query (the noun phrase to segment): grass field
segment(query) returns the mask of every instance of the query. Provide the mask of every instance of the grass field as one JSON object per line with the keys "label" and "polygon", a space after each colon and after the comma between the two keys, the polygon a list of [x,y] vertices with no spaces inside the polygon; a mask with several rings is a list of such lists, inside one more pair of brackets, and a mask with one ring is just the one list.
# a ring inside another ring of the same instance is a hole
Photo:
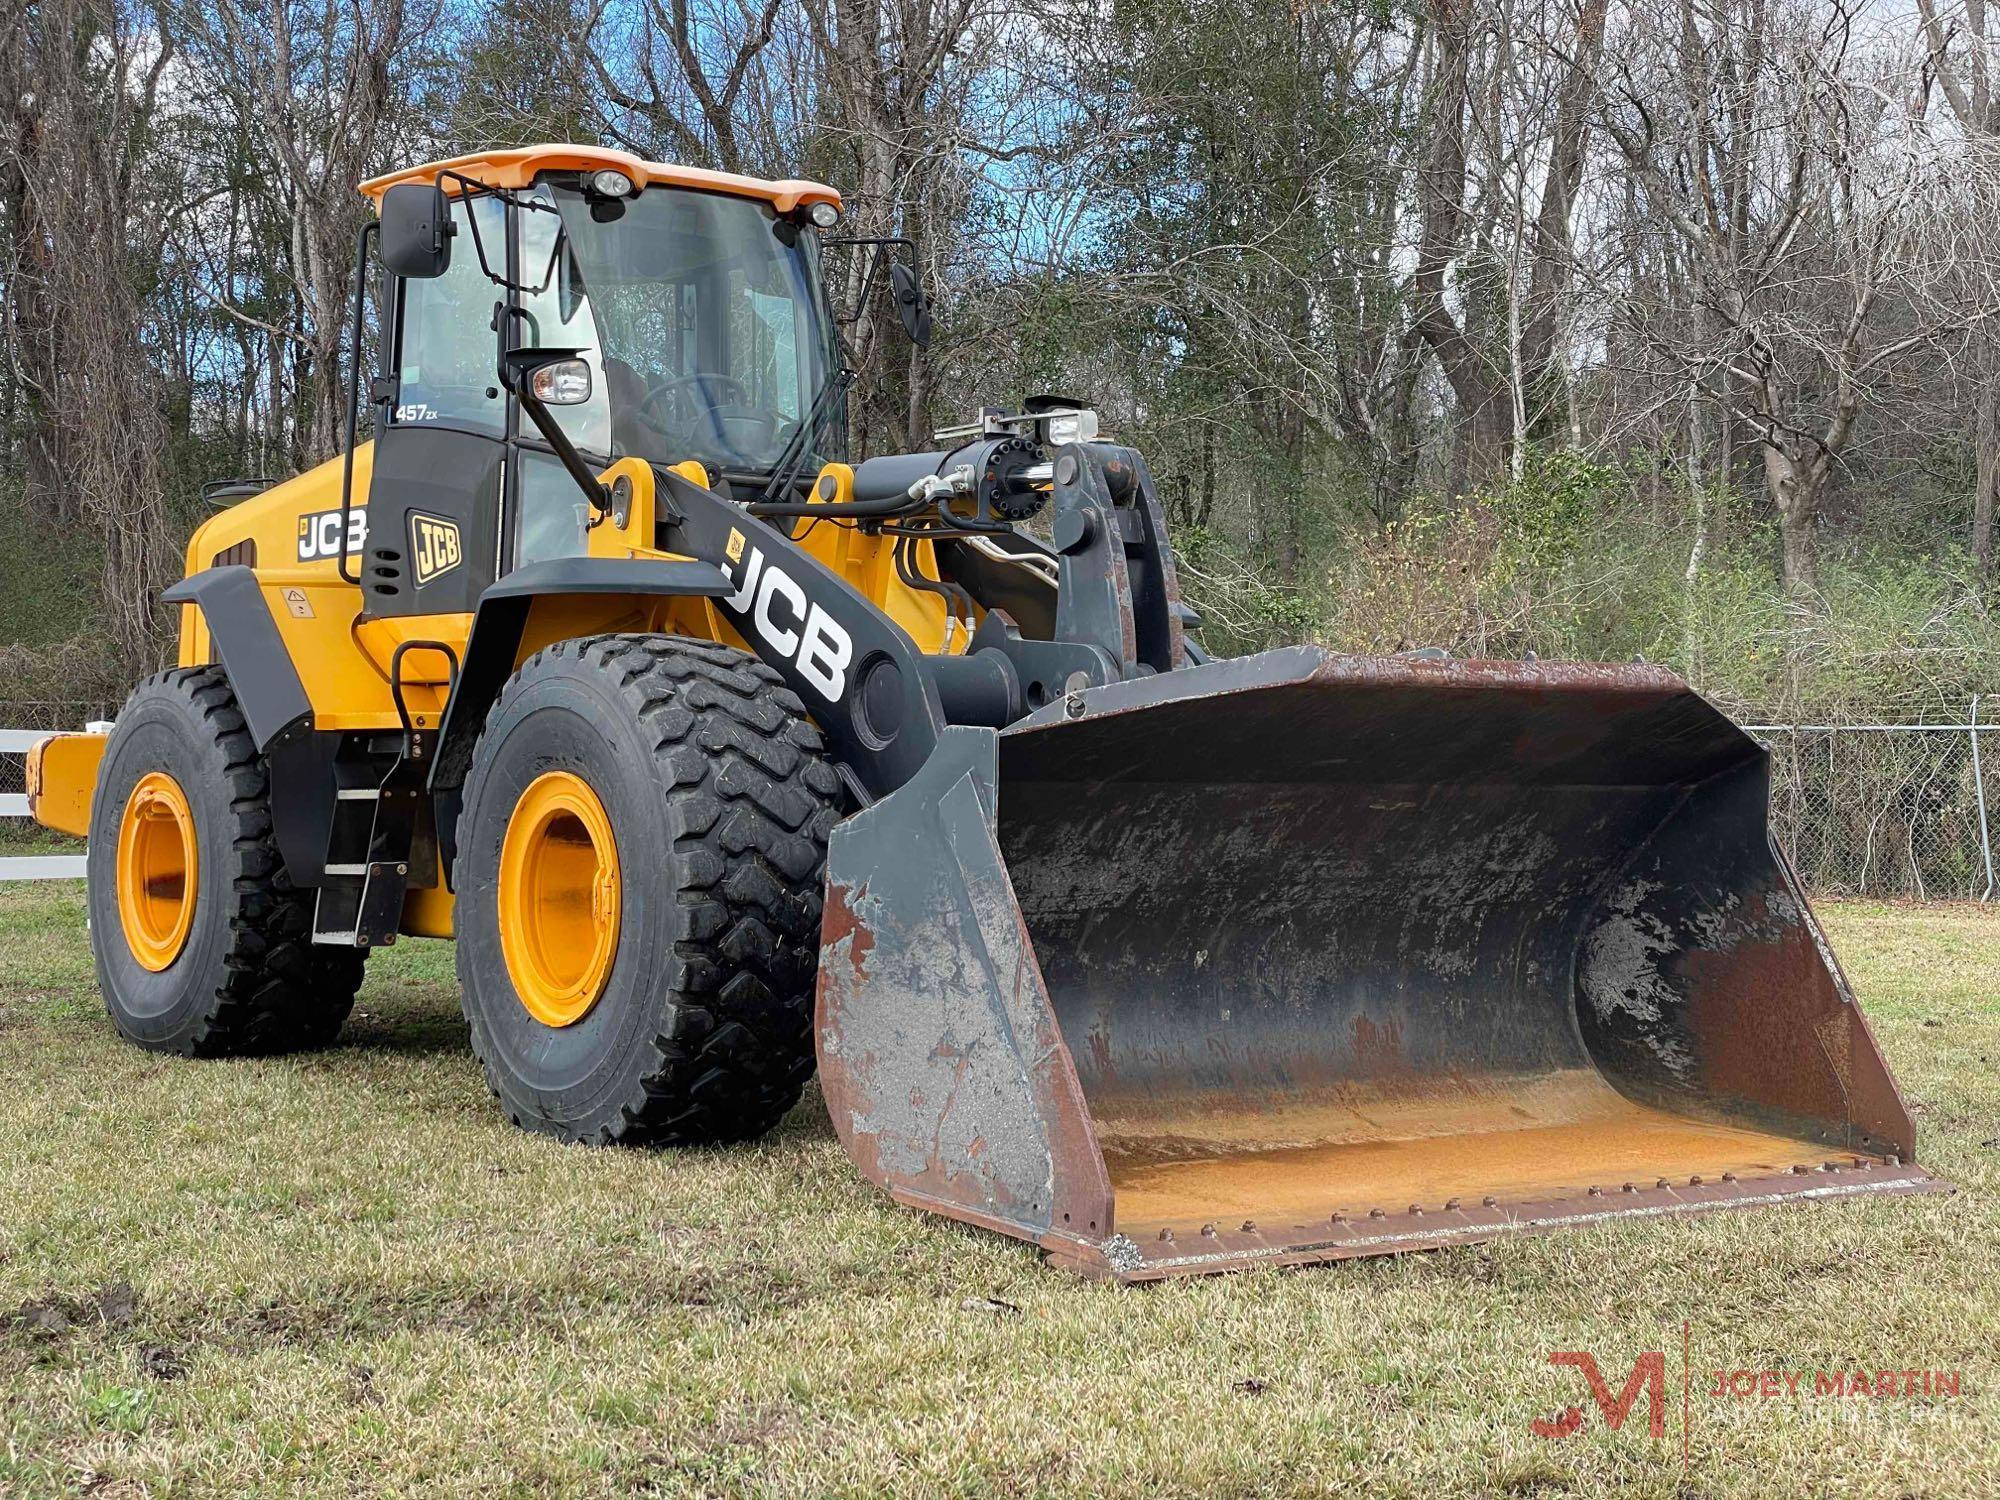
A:
{"label": "grass field", "polygon": [[[1962,1184],[1962,1193],[1622,1227],[1383,1260],[1117,1290],[1043,1270],[1030,1248],[894,1208],[852,1172],[812,1094],[774,1137],[749,1149],[662,1155],[564,1148],[504,1126],[470,1057],[444,945],[414,943],[378,956],[343,1045],[311,1057],[208,1065],[148,1056],[116,1040],[93,983],[77,884],[0,888],[0,1494],[382,1493],[1163,1495],[1537,1493],[1987,1495],[2000,1491],[2000,915],[1983,910],[1832,906],[1826,920],[1919,1117],[1925,1163]],[[1960,1395],[1724,1400],[1707,1395],[1714,1369],[1799,1369],[1959,1371]],[[1623,1431],[1606,1431],[1575,1372],[1548,1365],[1551,1350],[1593,1350],[1615,1392],[1642,1350],[1665,1350],[1671,1398],[1665,1437],[1647,1435],[1644,1398]],[[1545,1440],[1528,1423],[1579,1401],[1593,1417],[1576,1436]],[[1682,1466],[1682,1320],[1692,1349],[1692,1414]]]}

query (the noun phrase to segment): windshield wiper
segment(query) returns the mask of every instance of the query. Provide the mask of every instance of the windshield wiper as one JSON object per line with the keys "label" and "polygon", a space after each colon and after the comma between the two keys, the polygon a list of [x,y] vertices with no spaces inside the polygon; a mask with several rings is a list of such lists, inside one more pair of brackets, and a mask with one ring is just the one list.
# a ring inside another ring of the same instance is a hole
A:
{"label": "windshield wiper", "polygon": [[824,383],[783,449],[756,503],[769,505],[795,483],[806,460],[817,443],[820,429],[826,414],[836,399],[846,391],[856,377],[854,372],[843,364]]}

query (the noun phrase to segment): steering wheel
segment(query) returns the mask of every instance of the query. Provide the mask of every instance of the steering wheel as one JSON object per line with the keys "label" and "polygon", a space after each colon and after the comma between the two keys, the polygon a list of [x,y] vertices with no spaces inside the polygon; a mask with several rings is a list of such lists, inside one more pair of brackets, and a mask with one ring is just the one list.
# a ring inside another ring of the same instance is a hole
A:
{"label": "steering wheel", "polygon": [[665,380],[651,387],[634,408],[638,414],[650,414],[658,402],[669,396],[676,396],[688,388],[694,389],[701,403],[700,410],[712,413],[725,403],[712,394],[712,387],[727,388],[740,404],[748,404],[750,391],[744,383],[732,376],[716,373],[696,373]]}

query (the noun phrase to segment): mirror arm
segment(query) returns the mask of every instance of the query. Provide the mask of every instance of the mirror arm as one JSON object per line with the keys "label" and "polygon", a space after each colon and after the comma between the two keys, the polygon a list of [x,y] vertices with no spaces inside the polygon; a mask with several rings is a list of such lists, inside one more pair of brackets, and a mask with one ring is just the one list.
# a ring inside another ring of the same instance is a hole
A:
{"label": "mirror arm", "polygon": [[589,526],[593,528],[603,522],[611,507],[611,493],[586,462],[543,403],[523,388],[516,393],[521,405],[570,475],[583,491],[594,512]]}
{"label": "mirror arm", "polygon": [[[850,321],[864,308],[876,282],[877,273],[886,265],[890,272],[891,295],[900,321],[919,348],[928,348],[929,332],[927,326],[920,336],[912,318],[928,310],[917,279],[918,251],[915,241],[906,236],[850,236],[835,238],[822,237],[819,243],[822,248],[870,246],[874,247]],[[895,284],[896,263],[893,253],[899,248],[908,253],[908,270],[917,299],[917,314],[906,314]]]}
{"label": "mirror arm", "polygon": [[[508,290],[536,295],[546,291],[554,276],[562,248],[562,234],[558,232],[540,283],[535,285],[517,282],[492,268],[487,255],[473,202],[478,197],[489,196],[509,207],[526,212],[540,212],[555,215],[560,223],[560,210],[521,191],[491,185],[457,171],[447,169],[438,173],[437,181],[440,186],[447,181],[458,183],[460,189],[459,200],[467,205],[467,223],[482,271],[491,282]],[[454,224],[449,232],[456,235]]]}
{"label": "mirror arm", "polygon": [[357,441],[360,403],[360,371],[363,354],[367,276],[370,242],[379,232],[379,220],[370,220],[360,230],[357,241],[355,288],[350,335],[351,352],[342,485],[341,514],[336,570],[342,581],[357,585],[362,581],[360,571],[349,573],[347,539],[351,520],[354,458]]}

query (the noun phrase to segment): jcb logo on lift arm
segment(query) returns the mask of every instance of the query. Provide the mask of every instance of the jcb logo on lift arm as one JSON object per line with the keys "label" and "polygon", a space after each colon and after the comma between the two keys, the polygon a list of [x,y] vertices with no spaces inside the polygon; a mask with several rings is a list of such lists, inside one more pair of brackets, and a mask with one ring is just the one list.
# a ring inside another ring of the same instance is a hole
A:
{"label": "jcb logo on lift arm", "polygon": [[724,572],[737,591],[722,602],[725,608],[762,641],[793,662],[802,676],[829,702],[841,702],[846,690],[846,673],[853,656],[853,641],[847,630],[816,603],[810,602],[803,588],[777,563],[768,561],[757,546],[746,547],[742,533],[731,530],[725,549],[728,565]]}
{"label": "jcb logo on lift arm", "polygon": [[418,587],[457,567],[463,559],[459,526],[453,521],[413,512],[410,517],[411,543],[415,581]]}
{"label": "jcb logo on lift arm", "polygon": [[337,509],[300,515],[297,525],[298,546],[297,553],[298,562],[308,562],[333,558],[341,551],[351,555],[359,552],[365,544],[367,533],[366,511],[355,507],[349,512],[344,549],[341,545],[341,511]]}

